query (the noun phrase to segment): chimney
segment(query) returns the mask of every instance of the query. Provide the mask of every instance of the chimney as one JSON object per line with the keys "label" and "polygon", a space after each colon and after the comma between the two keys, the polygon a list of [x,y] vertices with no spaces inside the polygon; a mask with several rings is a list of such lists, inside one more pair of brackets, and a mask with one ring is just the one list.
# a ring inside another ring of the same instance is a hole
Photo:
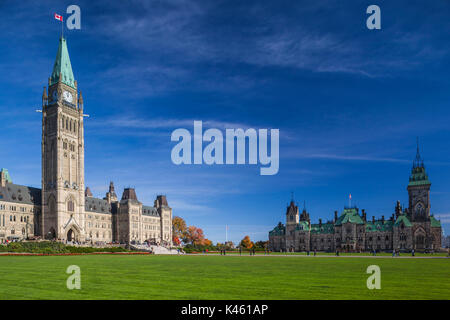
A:
{"label": "chimney", "polygon": [[12,181],[9,174],[8,170],[4,168],[3,167],[0,171],[0,186],[5,187],[6,185],[6,183],[12,183]]}
{"label": "chimney", "polygon": [[372,221],[374,224],[375,220],[375,216],[372,216]]}
{"label": "chimney", "polygon": [[383,214],[382,216],[382,223],[386,222],[385,221],[385,218]]}
{"label": "chimney", "polygon": [[394,219],[395,215],[393,213],[390,220],[393,222],[394,222],[395,218]]}
{"label": "chimney", "polygon": [[338,218],[338,211],[336,211],[338,210],[334,211],[334,221],[336,222]]}
{"label": "chimney", "polygon": [[363,221],[366,221],[366,214],[365,209],[362,209],[362,215]]}
{"label": "chimney", "polygon": [[3,171],[4,170],[0,171],[0,185],[1,187],[5,187],[6,186],[6,182],[5,175]]}
{"label": "chimney", "polygon": [[319,226],[322,226],[322,219],[319,219]]}

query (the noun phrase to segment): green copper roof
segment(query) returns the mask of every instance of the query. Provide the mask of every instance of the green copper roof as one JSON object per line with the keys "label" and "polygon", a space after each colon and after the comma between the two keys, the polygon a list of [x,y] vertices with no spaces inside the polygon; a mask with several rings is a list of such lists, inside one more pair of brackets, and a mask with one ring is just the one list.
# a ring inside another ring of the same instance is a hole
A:
{"label": "green copper roof", "polygon": [[406,215],[400,215],[395,222],[394,225],[395,226],[397,227],[398,226],[403,222],[403,224],[407,227],[411,227],[412,225],[410,221],[407,217]]}
{"label": "green copper roof", "polygon": [[5,181],[8,183],[12,183],[12,180],[8,171],[8,169],[4,168],[3,167],[0,171],[1,172],[3,172],[5,176]]}
{"label": "green copper roof", "polygon": [[411,174],[409,179],[409,183],[408,186],[412,186],[429,185],[431,184],[426,173],[423,160],[420,155],[419,147],[419,143],[417,141],[417,148],[416,157],[414,161],[413,162],[413,166]]}
{"label": "green copper roof", "polygon": [[408,186],[428,185],[432,184],[429,180],[427,175],[423,166],[419,167],[413,167]]}
{"label": "green copper roof", "polygon": [[430,218],[431,223],[431,227],[441,227],[441,225],[440,221],[433,217],[435,216],[431,215]]}
{"label": "green copper roof", "polygon": [[309,223],[306,221],[301,221],[297,224],[296,229],[297,230],[309,231],[310,229]]}
{"label": "green copper roof", "polygon": [[280,235],[285,235],[285,229],[284,225],[280,222],[273,230],[269,232],[270,237],[271,236]]}
{"label": "green copper roof", "polygon": [[312,224],[311,227],[311,233],[318,234],[327,234],[334,233],[334,225],[331,223],[326,223],[321,225],[319,224]]}
{"label": "green copper roof", "polygon": [[51,73],[50,86],[58,82],[60,76],[61,74],[61,81],[65,84],[75,89],[75,81],[72,69],[68,51],[67,46],[66,39],[60,38],[58,50],[54,65],[52,75]]}
{"label": "green copper roof", "polygon": [[385,220],[384,223],[380,220],[373,222],[367,222],[366,225],[366,232],[389,231],[392,231],[393,223],[391,220]]}
{"label": "green copper roof", "polygon": [[341,225],[345,223],[349,223],[364,224],[364,222],[358,213],[358,212],[356,208],[345,208],[344,211],[338,219],[335,224],[336,225]]}

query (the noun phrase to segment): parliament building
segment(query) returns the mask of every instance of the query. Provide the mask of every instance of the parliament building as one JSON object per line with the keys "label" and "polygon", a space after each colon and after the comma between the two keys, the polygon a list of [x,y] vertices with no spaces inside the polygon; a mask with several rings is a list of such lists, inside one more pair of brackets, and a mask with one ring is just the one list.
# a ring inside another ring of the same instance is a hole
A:
{"label": "parliament building", "polygon": [[306,208],[300,213],[297,205],[292,200],[286,211],[286,224],[279,223],[269,234],[269,248],[274,251],[292,252],[297,251],[342,251],[346,252],[377,251],[426,251],[439,250],[441,246],[441,237],[442,233],[441,224],[430,212],[430,189],[431,183],[425,170],[423,161],[417,147],[417,154],[414,161],[407,189],[409,196],[409,206],[403,209],[398,200],[391,216],[382,216],[381,219],[368,218],[365,209],[360,212],[357,207],[345,207],[342,213],[334,212],[334,219],[326,222],[319,218],[319,223],[312,224]]}
{"label": "parliament building", "polygon": [[120,200],[116,194],[112,181],[104,198],[94,198],[89,188],[85,188],[84,165],[84,131],[83,120],[85,116],[83,98],[73,74],[66,41],[61,37],[52,73],[48,81],[48,89],[44,87],[42,99],[42,185],[41,189],[14,184],[7,169],[0,169],[0,242],[37,238],[69,242],[100,244],[109,243],[141,243],[147,241],[168,246],[172,245],[172,211],[164,195],[157,196],[153,206],[147,206],[138,200],[136,192],[133,188],[125,188]]}

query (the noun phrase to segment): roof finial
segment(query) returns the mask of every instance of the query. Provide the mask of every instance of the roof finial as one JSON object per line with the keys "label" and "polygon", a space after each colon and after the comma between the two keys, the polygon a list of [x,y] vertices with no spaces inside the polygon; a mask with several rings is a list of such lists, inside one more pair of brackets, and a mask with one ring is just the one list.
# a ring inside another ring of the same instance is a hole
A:
{"label": "roof finial", "polygon": [[419,160],[420,156],[419,143],[419,138],[418,135],[416,139],[417,143],[416,141],[417,145],[417,154],[416,156]]}
{"label": "roof finial", "polygon": [[304,200],[304,206],[303,208],[306,212],[306,200]]}
{"label": "roof finial", "polygon": [[294,193],[295,192],[291,191],[291,202],[294,202]]}

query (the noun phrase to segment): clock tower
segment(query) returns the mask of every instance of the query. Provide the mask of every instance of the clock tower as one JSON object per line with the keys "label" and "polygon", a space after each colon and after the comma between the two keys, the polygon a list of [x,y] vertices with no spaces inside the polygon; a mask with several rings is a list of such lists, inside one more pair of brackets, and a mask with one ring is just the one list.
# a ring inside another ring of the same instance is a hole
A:
{"label": "clock tower", "polygon": [[409,197],[409,212],[410,218],[412,222],[422,222],[430,220],[430,189],[431,183],[425,170],[424,164],[419,151],[419,145],[417,142],[417,150],[416,157],[413,163],[411,174],[409,179],[409,183],[407,188]]}
{"label": "clock tower", "polygon": [[85,241],[85,206],[84,183],[84,138],[83,115],[83,99],[73,75],[71,64],[67,47],[66,39],[61,37],[56,58],[51,76],[48,83],[48,91],[44,87],[42,113],[42,225],[42,237],[49,239],[58,239],[64,241]]}

